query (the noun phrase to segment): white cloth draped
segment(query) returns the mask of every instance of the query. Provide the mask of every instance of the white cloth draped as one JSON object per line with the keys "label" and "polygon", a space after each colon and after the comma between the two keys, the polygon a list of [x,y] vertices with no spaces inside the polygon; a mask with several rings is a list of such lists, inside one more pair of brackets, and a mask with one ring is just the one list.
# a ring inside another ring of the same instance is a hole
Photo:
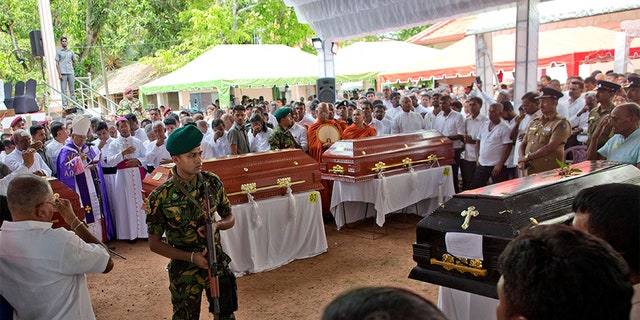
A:
{"label": "white cloth draped", "polygon": [[[387,176],[383,179],[377,179],[361,182],[352,183],[348,182],[334,181],[331,203],[331,211],[334,217],[338,230],[346,223],[351,223],[363,218],[368,204],[373,202],[376,216],[376,222],[379,226],[383,226],[385,222],[385,215],[412,205],[419,202],[418,214],[423,216],[429,213],[438,206],[439,190],[439,184],[444,176],[443,187],[444,201],[448,200],[455,193],[451,176],[451,166],[445,166],[414,171],[418,182],[415,188],[411,187],[412,172]],[[444,175],[446,169],[448,176]]]}
{"label": "white cloth draped", "polygon": [[287,196],[276,197],[257,201],[258,207],[263,221],[260,227],[255,227],[252,221],[252,204],[246,203],[232,206],[232,211],[235,218],[235,227],[221,232],[221,240],[224,251],[232,258],[230,267],[236,275],[261,272],[277,268],[297,259],[309,258],[325,252],[328,248],[325,234],[320,196],[317,191],[293,194],[296,201],[296,219],[292,220],[289,211],[290,203]]}

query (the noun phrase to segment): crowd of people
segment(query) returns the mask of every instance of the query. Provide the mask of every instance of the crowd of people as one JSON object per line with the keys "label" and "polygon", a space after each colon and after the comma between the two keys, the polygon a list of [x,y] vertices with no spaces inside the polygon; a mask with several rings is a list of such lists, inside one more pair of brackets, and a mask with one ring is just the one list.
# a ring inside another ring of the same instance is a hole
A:
{"label": "crowd of people", "polygon": [[[343,139],[354,139],[435,129],[450,140],[455,155],[453,173],[455,191],[459,192],[518,177],[557,168],[567,148],[583,145],[588,159],[605,159],[640,166],[640,78],[636,73],[623,76],[599,73],[586,78],[570,77],[562,88],[559,81],[542,76],[538,91],[528,92],[516,100],[507,85],[492,93],[484,93],[476,86],[432,89],[418,88],[393,89],[386,85],[380,92],[370,89],[336,102],[321,102],[311,97],[290,102],[243,98],[240,104],[225,109],[216,103],[203,110],[160,108],[143,108],[129,88],[115,115],[92,118],[81,114],[29,124],[20,115],[13,120],[7,133],[1,136],[0,175],[28,172],[41,176],[53,176],[77,192],[85,215],[85,221],[64,218],[74,231],[87,229],[92,238],[83,233],[80,238],[89,244],[116,238],[132,242],[148,238],[153,251],[181,262],[169,267],[178,271],[171,277],[174,299],[182,295],[174,284],[186,282],[189,290],[196,287],[202,290],[207,285],[193,282],[193,275],[183,278],[194,265],[204,266],[204,245],[192,229],[193,243],[183,244],[186,232],[178,220],[171,222],[172,213],[165,208],[172,203],[187,204],[193,189],[197,197],[202,197],[196,186],[203,183],[220,184],[214,175],[201,178],[201,160],[224,156],[291,148],[301,149],[320,162],[322,154],[336,141],[319,139],[318,130],[330,127]],[[142,180],[158,166],[175,162],[174,179],[146,202],[142,196]],[[224,218],[218,226],[222,230],[233,226],[233,218],[221,183],[219,187],[218,212]],[[52,203],[54,207],[65,210],[66,202],[49,200],[50,189],[42,189],[43,204]],[[323,211],[328,214],[331,188],[329,180],[322,191]],[[188,190],[181,201],[167,199],[183,183]],[[518,290],[506,274],[498,292]],[[85,272],[109,272],[104,258]],[[530,237],[566,237],[566,231],[551,230],[551,234],[533,233]],[[194,313],[192,305],[174,312],[184,315]],[[50,210],[37,217],[46,221]],[[161,240],[165,233],[170,246]],[[510,309],[513,315],[522,310]],[[88,250],[103,250],[99,246]],[[229,258],[222,253],[221,260]],[[188,211],[200,210],[195,206]]]}

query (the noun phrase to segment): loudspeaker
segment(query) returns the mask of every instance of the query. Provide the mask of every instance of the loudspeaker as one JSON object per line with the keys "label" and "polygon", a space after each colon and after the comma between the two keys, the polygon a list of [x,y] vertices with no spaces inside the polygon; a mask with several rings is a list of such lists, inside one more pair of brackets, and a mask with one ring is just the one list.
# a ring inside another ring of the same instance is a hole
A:
{"label": "loudspeaker", "polygon": [[317,92],[317,98],[320,102],[324,102],[333,103],[336,101],[335,84],[335,78],[318,78],[316,86]]}
{"label": "loudspeaker", "polygon": [[33,56],[40,56],[40,57],[44,56],[44,52],[43,48],[41,31],[39,30],[33,30],[29,32],[30,41],[32,53]]}

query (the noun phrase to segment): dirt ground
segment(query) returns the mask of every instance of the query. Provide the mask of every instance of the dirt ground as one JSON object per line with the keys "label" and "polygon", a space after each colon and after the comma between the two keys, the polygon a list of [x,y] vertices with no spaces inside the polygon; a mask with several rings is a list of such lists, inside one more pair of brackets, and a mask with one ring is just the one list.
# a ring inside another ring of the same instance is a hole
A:
{"label": "dirt ground", "polygon": [[[238,289],[239,309],[235,314],[237,319],[319,319],[325,306],[340,293],[351,288],[363,286],[393,286],[407,288],[436,303],[437,297],[437,286],[410,279],[407,275],[416,264],[412,259],[412,244],[415,240],[415,226],[421,217],[410,215],[399,215],[388,218],[384,228],[374,228],[372,219],[353,224],[343,230],[337,231],[334,223],[325,223],[328,246],[327,252],[312,258],[298,260],[271,271],[248,275],[238,278]],[[168,278],[165,268],[169,260],[150,251],[147,242],[139,241],[134,244],[117,241],[108,243],[110,247],[115,246],[117,252],[125,256],[126,260],[114,257],[115,267],[109,274],[88,275],[88,284],[93,306],[97,319],[171,319],[171,305],[168,287]],[[212,315],[206,312],[208,305],[203,296],[201,319],[213,319]],[[388,232],[383,236],[370,232]]]}

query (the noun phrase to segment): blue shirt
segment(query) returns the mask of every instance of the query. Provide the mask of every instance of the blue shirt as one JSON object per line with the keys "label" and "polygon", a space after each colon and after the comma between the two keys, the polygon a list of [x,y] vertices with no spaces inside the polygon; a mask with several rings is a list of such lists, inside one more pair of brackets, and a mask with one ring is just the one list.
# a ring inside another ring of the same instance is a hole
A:
{"label": "blue shirt", "polygon": [[604,146],[599,149],[598,153],[605,157],[610,161],[625,163],[636,165],[640,162],[640,128],[634,131],[626,140],[621,134],[616,134],[607,141]]}

